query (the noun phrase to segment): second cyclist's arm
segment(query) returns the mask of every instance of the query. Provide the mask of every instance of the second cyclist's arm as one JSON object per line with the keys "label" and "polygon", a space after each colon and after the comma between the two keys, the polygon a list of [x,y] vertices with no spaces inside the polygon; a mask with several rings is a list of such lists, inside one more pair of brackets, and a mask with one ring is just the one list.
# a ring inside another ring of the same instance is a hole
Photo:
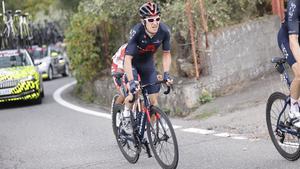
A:
{"label": "second cyclist's arm", "polygon": [[125,55],[124,68],[124,70],[128,79],[128,81],[130,81],[134,79],[133,77],[132,68],[132,58],[134,58],[130,55]]}

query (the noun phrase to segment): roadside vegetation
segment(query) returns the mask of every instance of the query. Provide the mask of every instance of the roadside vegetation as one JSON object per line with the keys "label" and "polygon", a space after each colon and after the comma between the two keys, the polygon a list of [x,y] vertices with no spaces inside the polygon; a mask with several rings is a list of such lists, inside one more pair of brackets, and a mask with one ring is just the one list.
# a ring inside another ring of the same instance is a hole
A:
{"label": "roadside vegetation", "polygon": [[[138,11],[138,7],[146,1],[144,0],[90,0],[80,2],[76,14],[70,18],[70,25],[66,32],[66,38],[68,45],[68,54],[72,62],[74,70],[76,73],[76,79],[80,82],[78,88],[88,82],[89,83],[102,77],[109,75],[110,59],[112,55],[120,45],[126,42],[129,30],[133,25],[139,22]],[[210,31],[224,27],[268,14],[270,14],[271,8],[271,0],[205,0],[207,11],[208,27]],[[172,30],[172,34],[173,44],[178,43],[178,39],[183,38],[188,42],[189,36],[188,22],[185,12],[185,1],[179,0],[162,0],[157,2],[162,6],[162,15],[163,21],[167,23]],[[192,13],[194,17],[194,21],[196,26],[197,34],[203,32],[200,25],[198,5],[195,0],[192,5],[193,6]],[[212,97],[204,96],[201,102],[206,102],[212,100]],[[186,56],[176,56],[179,57],[188,57]],[[173,49],[175,51],[181,49]]]}
{"label": "roadside vegetation", "polygon": [[[37,21],[42,21],[46,18],[60,23],[64,29],[65,39],[67,46],[67,52],[70,59],[75,76],[78,82],[77,88],[79,93],[84,92],[82,88],[98,79],[109,75],[110,59],[112,55],[120,45],[126,42],[129,30],[133,25],[139,22],[138,11],[139,6],[147,1],[145,0],[10,0],[5,2],[7,3],[7,8],[16,9],[20,8],[33,14],[32,18]],[[207,22],[209,31],[214,30],[245,21],[271,13],[271,0],[205,0]],[[159,3],[162,9],[162,19],[171,27],[173,48],[176,54],[181,53],[185,56],[174,56],[178,58],[188,58],[189,52],[180,52],[181,48],[177,48],[178,44],[185,45],[184,50],[190,51],[190,42],[188,20],[185,11],[185,1],[181,0],[155,0],[153,1]],[[197,0],[192,2],[192,13],[196,30],[195,37],[203,32],[200,22],[199,5]],[[204,96],[199,101],[204,102],[210,101],[210,97]],[[174,73],[180,75],[180,71]],[[175,59],[174,61],[174,67],[176,67]]]}

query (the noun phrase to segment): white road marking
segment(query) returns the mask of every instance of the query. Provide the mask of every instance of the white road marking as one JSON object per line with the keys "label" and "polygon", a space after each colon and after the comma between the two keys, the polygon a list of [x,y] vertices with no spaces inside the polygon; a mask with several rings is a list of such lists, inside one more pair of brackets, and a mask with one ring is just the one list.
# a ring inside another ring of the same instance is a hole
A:
{"label": "white road marking", "polygon": [[212,135],[215,135],[213,136],[224,137],[230,137],[230,134],[228,133],[217,133]]}
{"label": "white road marking", "polygon": [[[63,86],[55,91],[53,95],[54,100],[61,105],[66,107],[77,111],[86,114],[91,115],[108,119],[111,119],[111,115],[107,113],[103,112],[90,110],[70,103],[62,99],[61,95],[64,90],[71,86],[76,84],[76,81],[74,81],[70,83]],[[196,128],[185,128],[185,130],[183,126],[176,125],[173,125],[173,128],[176,129],[181,129],[181,131],[186,132],[199,134],[206,135],[211,135],[219,137],[226,137],[239,140],[242,140],[249,139],[243,136],[240,136],[236,134],[226,133],[217,133],[217,132],[213,130],[209,130]]]}
{"label": "white road marking", "polygon": [[241,140],[245,140],[249,139],[243,136],[235,136],[230,138],[233,138],[231,139]]}
{"label": "white road marking", "polygon": [[178,129],[183,128],[182,126],[174,125],[173,126],[174,129]]}
{"label": "white road marking", "polygon": [[196,128],[188,128],[186,129],[182,129],[182,131],[193,133],[203,134],[206,135],[215,133],[215,131],[213,130],[200,129]]}
{"label": "white road marking", "polygon": [[67,107],[74,110],[78,111],[85,114],[91,115],[108,119],[111,119],[111,115],[104,112],[101,112],[89,110],[75,105],[68,102],[62,99],[61,94],[64,90],[71,86],[76,84],[76,81],[73,82],[68,84],[56,90],[53,95],[54,100],[63,106]]}

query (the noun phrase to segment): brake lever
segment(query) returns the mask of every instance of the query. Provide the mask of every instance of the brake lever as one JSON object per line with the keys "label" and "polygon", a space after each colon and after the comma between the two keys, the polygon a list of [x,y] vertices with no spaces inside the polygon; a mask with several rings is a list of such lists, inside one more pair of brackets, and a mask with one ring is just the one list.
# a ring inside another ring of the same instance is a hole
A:
{"label": "brake lever", "polygon": [[165,95],[169,94],[171,90],[174,90],[173,85],[174,84],[169,85],[171,86],[167,85],[167,89],[164,93]]}

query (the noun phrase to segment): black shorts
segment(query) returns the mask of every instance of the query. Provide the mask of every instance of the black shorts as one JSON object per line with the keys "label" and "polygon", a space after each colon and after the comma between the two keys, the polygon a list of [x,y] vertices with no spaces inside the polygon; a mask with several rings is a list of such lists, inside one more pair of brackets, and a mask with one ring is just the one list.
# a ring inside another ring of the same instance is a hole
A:
{"label": "black shorts", "polygon": [[[133,67],[132,70],[133,76],[135,81],[141,81],[142,85],[149,84],[157,82],[157,73],[155,68],[150,68],[150,69],[145,67],[140,69],[137,69]],[[129,89],[128,79],[125,75],[121,77],[118,77],[113,75],[113,80],[116,87],[120,94],[124,95],[122,96],[127,96]],[[160,91],[160,85],[154,85],[152,86],[148,86],[146,89],[148,93],[148,94],[152,94],[157,93]]]}
{"label": "black shorts", "polygon": [[[153,83],[157,82],[157,73],[155,68],[153,67],[150,68],[148,67],[137,68],[133,67],[133,72],[134,80],[138,81],[139,79],[140,78],[142,85]],[[148,94],[152,94],[157,93],[160,91],[160,85],[154,85],[152,86],[148,86],[146,89],[148,93]]]}
{"label": "black shorts", "polygon": [[289,43],[289,37],[287,29],[283,26],[282,26],[278,33],[278,43],[279,47],[281,50],[284,56],[287,60],[288,64],[292,67],[293,64],[296,63],[296,60],[290,48]]}

